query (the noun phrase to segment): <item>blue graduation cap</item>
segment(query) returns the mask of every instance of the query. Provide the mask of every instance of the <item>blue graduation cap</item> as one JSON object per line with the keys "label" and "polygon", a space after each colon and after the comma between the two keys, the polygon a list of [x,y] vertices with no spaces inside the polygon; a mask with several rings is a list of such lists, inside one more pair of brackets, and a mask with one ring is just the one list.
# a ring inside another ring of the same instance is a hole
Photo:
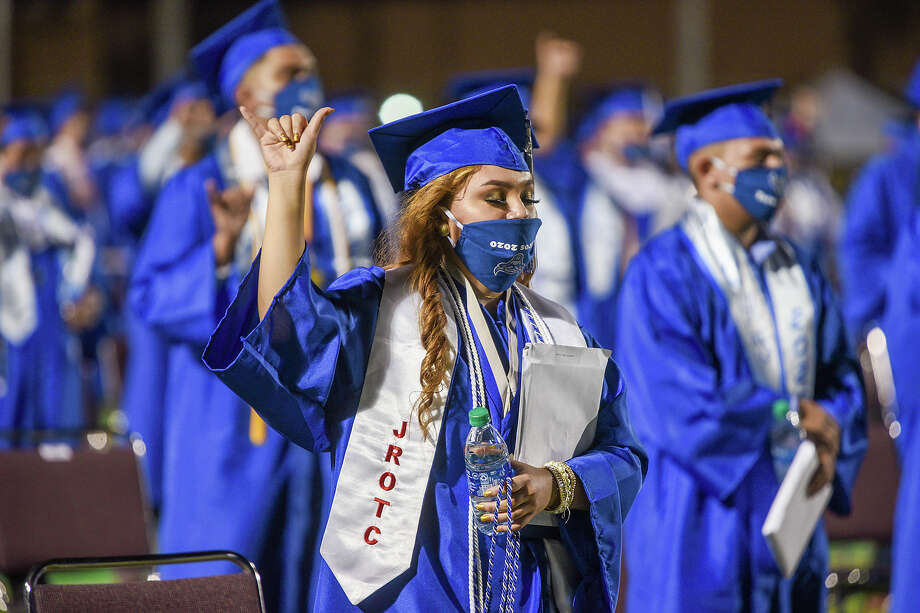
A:
{"label": "blue graduation cap", "polygon": [[775,127],[760,106],[771,99],[776,90],[782,86],[782,79],[772,79],[709,90],[669,101],[665,104],[663,117],[653,129],[652,134],[675,133],[675,152],[678,163],[686,171],[689,158],[696,150],[710,144],[740,138],[764,137],[769,138],[781,138]]}
{"label": "blue graduation cap", "polygon": [[643,117],[650,121],[656,119],[661,110],[661,102],[660,97],[656,91],[641,83],[622,83],[611,88],[591,106],[591,110],[587,113],[579,125],[576,134],[576,140],[581,143],[591,139],[608,120],[621,115],[627,115]]}
{"label": "blue graduation cap", "polygon": [[516,85],[525,108],[529,108],[532,89],[535,81],[535,71],[531,68],[519,68],[515,69],[490,70],[462,73],[453,77],[449,82],[446,88],[446,96],[451,102],[467,98],[507,85]]}
{"label": "blue graduation cap", "polygon": [[219,114],[235,106],[234,93],[236,88],[246,71],[250,67],[272,48],[283,45],[300,43],[286,28],[284,16],[277,0],[262,0],[227,23],[193,48],[189,57],[212,96]]}
{"label": "blue graduation cap", "polygon": [[2,127],[0,134],[0,147],[5,147],[16,141],[24,141],[39,142],[48,139],[48,128],[40,112],[31,106],[13,104],[4,109]]}
{"label": "blue graduation cap", "polygon": [[537,146],[531,130],[527,115],[516,86],[510,85],[370,129],[369,135],[393,187],[396,192],[418,188],[439,177],[459,168],[475,165],[494,165],[514,170],[528,171],[530,149]]}
{"label": "blue graduation cap", "polygon": [[915,66],[911,77],[905,90],[905,94],[910,103],[917,109],[920,110],[920,60],[918,60]]}

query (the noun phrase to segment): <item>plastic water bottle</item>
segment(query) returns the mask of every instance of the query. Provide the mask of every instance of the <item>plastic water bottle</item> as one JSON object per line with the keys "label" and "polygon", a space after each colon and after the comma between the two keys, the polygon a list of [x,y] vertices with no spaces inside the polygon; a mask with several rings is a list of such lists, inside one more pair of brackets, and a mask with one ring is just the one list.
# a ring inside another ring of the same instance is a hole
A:
{"label": "plastic water bottle", "polygon": [[500,433],[491,425],[488,408],[478,407],[469,412],[469,420],[471,427],[464,449],[467,477],[469,486],[470,500],[478,529],[485,534],[492,534],[494,530],[494,522],[484,523],[479,520],[485,512],[475,509],[478,503],[495,501],[495,497],[483,496],[484,492],[501,483],[505,477],[511,475],[508,448]]}
{"label": "plastic water bottle", "polygon": [[802,434],[799,425],[798,400],[793,396],[792,405],[785,399],[780,399],[774,402],[772,409],[773,417],[773,422],[771,430],[771,453],[774,467],[779,483],[783,480],[794,458],[802,438]]}

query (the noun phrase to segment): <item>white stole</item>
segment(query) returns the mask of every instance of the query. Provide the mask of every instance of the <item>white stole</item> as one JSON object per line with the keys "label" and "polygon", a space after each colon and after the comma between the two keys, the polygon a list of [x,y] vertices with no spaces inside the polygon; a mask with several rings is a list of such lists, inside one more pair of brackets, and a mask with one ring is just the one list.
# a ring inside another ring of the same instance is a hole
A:
{"label": "white stole", "polygon": [[816,367],[815,309],[805,275],[791,246],[775,237],[776,247],[763,264],[764,273],[768,295],[764,293],[746,250],[723,226],[710,204],[694,198],[689,212],[680,223],[682,228],[728,302],[733,321],[738,329],[747,358],[757,382],[778,392],[803,397],[813,397]]}
{"label": "white stole", "polygon": [[[441,287],[442,302],[448,321],[445,328],[451,350],[446,384],[433,405],[433,418],[425,438],[412,408],[420,391],[419,372],[425,353],[421,340],[418,320],[421,298],[409,283],[409,267],[387,271],[362,392],[345,453],[321,547],[321,553],[351,603],[356,605],[410,568],[425,496],[444,415],[445,406],[457,357],[458,331],[448,288]],[[518,285],[520,293],[552,337],[557,344],[584,345],[584,339],[574,318],[561,307]]]}

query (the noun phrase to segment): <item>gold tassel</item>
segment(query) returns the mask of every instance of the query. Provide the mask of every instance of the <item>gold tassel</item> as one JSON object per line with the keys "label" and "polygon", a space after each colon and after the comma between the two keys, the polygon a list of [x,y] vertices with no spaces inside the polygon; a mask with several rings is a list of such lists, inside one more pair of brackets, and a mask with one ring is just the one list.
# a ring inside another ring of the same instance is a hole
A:
{"label": "gold tassel", "polygon": [[263,419],[259,416],[255,410],[250,407],[250,412],[249,435],[250,440],[254,445],[259,446],[263,445],[267,439],[267,425]]}

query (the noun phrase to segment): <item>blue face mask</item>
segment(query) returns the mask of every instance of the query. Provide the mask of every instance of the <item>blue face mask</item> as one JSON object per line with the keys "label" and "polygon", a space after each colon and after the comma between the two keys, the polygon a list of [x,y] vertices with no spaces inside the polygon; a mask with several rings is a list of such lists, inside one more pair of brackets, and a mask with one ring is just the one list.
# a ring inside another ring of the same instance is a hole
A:
{"label": "blue face mask", "polygon": [[306,78],[292,81],[274,97],[275,115],[291,115],[296,112],[302,114],[309,120],[314,112],[321,106],[324,96],[322,85],[318,76],[314,75]]}
{"label": "blue face mask", "polygon": [[784,166],[777,168],[771,168],[760,166],[739,170],[728,165],[719,158],[713,157],[713,162],[717,167],[725,169],[734,175],[734,184],[728,183],[721,183],[720,188],[732,194],[751,216],[758,220],[766,223],[770,221],[776,212],[778,205],[784,194],[788,178],[787,170]]}
{"label": "blue face mask", "polygon": [[5,174],[3,178],[4,182],[10,189],[23,196],[28,197],[32,195],[38,187],[41,176],[41,169],[30,170],[20,169],[10,171]]}
{"label": "blue face mask", "polygon": [[460,259],[476,279],[492,291],[501,293],[510,288],[517,279],[532,263],[534,255],[534,241],[542,222],[539,218],[509,219],[491,220],[465,224],[461,224],[450,211],[445,209],[445,213],[461,230],[460,236],[454,246],[455,251]]}

